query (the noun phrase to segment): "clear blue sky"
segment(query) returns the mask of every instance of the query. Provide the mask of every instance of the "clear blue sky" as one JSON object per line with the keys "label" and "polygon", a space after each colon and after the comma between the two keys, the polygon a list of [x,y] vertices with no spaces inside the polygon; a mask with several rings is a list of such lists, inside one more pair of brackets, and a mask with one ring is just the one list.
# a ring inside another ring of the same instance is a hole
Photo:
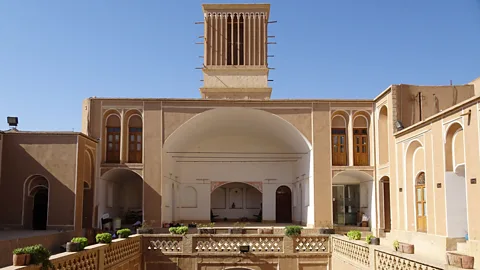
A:
{"label": "clear blue sky", "polygon": [[[193,23],[202,20],[201,0],[95,0],[67,1],[1,0],[0,6],[0,129],[7,129],[6,115],[19,116],[21,130],[80,130],[82,100],[91,96],[104,97],[156,97],[199,98],[201,71],[194,69],[201,65],[202,46],[194,44],[202,34],[202,26]],[[276,55],[269,65],[277,69],[271,73],[273,91],[272,98],[373,98],[391,84],[405,83],[414,84],[448,84],[450,80],[458,84],[467,83],[480,75],[480,0],[380,0],[374,1],[362,0],[304,0],[298,1],[271,1],[271,20],[278,20],[270,28],[270,35],[275,35],[277,44],[270,46],[270,53]],[[244,1],[212,1],[208,3],[234,2],[239,3]]]}

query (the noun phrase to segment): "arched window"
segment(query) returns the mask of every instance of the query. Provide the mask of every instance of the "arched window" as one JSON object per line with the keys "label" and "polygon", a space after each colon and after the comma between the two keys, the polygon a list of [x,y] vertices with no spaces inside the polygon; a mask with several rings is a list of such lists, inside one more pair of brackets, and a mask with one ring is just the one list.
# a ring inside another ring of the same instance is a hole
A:
{"label": "arched window", "polygon": [[380,164],[385,164],[389,162],[388,136],[388,114],[387,107],[383,106],[380,110],[378,121],[378,130],[379,150],[378,148],[379,154],[379,160]]}
{"label": "arched window", "polygon": [[142,118],[138,115],[132,115],[129,120],[128,126],[129,126],[129,150],[128,163],[142,163],[142,144],[143,146],[142,139]]}
{"label": "arched window", "polygon": [[332,149],[332,165],[337,166],[347,166],[347,144],[346,125],[347,127],[346,119],[343,115],[339,114],[333,116],[332,121],[331,139]]}
{"label": "arched window", "polygon": [[121,126],[120,117],[117,115],[113,114],[108,117],[106,123],[106,138],[107,142],[106,149],[106,163],[120,163],[120,150]]}
{"label": "arched window", "polygon": [[425,174],[424,172],[420,172],[417,177],[415,181],[415,185],[416,195],[415,197],[416,205],[417,227],[417,231],[422,232],[427,232],[426,205],[425,181]]}
{"label": "arched window", "polygon": [[358,115],[353,122],[353,146],[354,166],[369,166],[369,152],[368,123],[367,118],[363,115]]}

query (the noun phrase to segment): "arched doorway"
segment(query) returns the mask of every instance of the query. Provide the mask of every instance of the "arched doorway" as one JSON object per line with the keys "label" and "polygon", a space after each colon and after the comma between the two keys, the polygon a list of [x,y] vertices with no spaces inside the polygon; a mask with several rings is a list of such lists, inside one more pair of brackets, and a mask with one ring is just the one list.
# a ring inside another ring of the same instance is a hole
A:
{"label": "arched doorway", "polygon": [[279,223],[291,223],[292,221],[292,204],[291,191],[289,187],[285,186],[280,186],[276,191],[276,222]]}
{"label": "arched doorway", "polygon": [[47,226],[48,204],[48,189],[46,188],[40,188],[35,192],[33,201],[34,201],[33,205],[32,222],[32,228],[35,230],[46,230]]}
{"label": "arched doorway", "polygon": [[425,174],[424,172],[420,172],[416,178],[415,183],[415,193],[416,209],[417,231],[422,232],[427,232],[427,225],[426,202],[425,179]]}

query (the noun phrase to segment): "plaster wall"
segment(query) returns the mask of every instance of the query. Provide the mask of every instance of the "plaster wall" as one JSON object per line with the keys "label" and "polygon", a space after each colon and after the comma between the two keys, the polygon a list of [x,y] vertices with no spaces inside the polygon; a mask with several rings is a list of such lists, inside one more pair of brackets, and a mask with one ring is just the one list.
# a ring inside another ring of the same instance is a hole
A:
{"label": "plaster wall", "polygon": [[465,194],[466,196],[466,188],[465,179],[463,176],[455,174],[454,172],[445,172],[445,200],[448,202],[446,210],[447,230],[447,237],[464,237],[468,233],[467,208]]}

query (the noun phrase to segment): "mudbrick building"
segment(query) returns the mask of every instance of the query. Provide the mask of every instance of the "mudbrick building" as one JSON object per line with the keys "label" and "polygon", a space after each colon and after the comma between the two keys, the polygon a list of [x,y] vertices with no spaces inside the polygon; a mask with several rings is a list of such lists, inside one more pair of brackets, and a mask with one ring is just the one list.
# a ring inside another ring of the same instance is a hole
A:
{"label": "mudbrick building", "polygon": [[[154,269],[444,269],[453,258],[465,261],[480,257],[480,223],[478,198],[480,190],[476,179],[480,172],[480,79],[467,84],[439,86],[391,85],[376,97],[368,100],[270,99],[268,52],[270,4],[204,4],[204,84],[200,89],[201,99],[141,98],[89,98],[83,101],[82,133],[21,132],[16,129],[0,133],[0,203],[5,206],[0,217],[0,226],[17,233],[32,230],[64,230],[49,238],[44,235],[41,241],[61,241],[84,229],[108,226],[119,228],[145,221],[159,232],[170,223],[186,224],[216,222],[217,235],[190,234],[186,236],[144,235],[116,242],[107,248],[101,245],[91,246],[82,260],[71,254],[56,258],[60,265],[76,260],[97,268]],[[340,236],[352,229],[381,238],[381,246],[372,246]],[[242,235],[221,234],[235,221],[250,221]],[[301,236],[290,238],[283,235],[283,225],[297,224],[305,226]],[[415,247],[413,256],[393,251],[395,241]],[[257,228],[274,226],[273,235],[261,236]],[[334,227],[337,235],[319,234],[318,228]],[[237,254],[240,245],[249,245],[249,253]],[[13,244],[2,248],[10,253]]]}

